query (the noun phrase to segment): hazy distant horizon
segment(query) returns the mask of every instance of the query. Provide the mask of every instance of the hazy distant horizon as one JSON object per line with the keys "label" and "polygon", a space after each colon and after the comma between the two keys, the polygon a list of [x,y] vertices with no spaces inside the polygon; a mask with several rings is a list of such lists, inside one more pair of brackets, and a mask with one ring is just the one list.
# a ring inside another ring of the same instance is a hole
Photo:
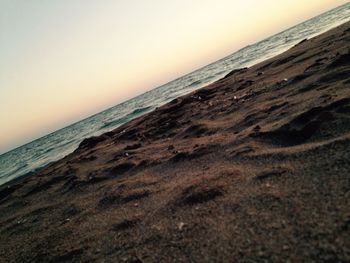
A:
{"label": "hazy distant horizon", "polygon": [[[0,100],[1,110],[0,110],[5,129],[4,133],[0,135],[0,155],[13,150],[24,145],[99,113],[126,101],[190,73],[221,59],[249,45],[263,40],[272,35],[274,35],[311,18],[348,2],[346,1],[328,1],[328,3],[319,4],[319,9],[306,12],[311,16],[300,18],[294,18],[289,20],[276,29],[267,29],[256,37],[247,37],[240,41],[235,41],[243,44],[240,46],[236,45],[228,52],[230,43],[232,45],[232,40],[228,41],[224,41],[226,48],[220,49],[221,51],[211,55],[210,54],[197,59],[187,58],[190,64],[186,66],[177,67],[161,70],[152,64],[151,70],[143,69],[148,71],[141,76],[142,70],[138,68],[133,68],[133,63],[123,65],[120,67],[129,67],[130,73],[135,73],[130,77],[133,81],[133,75],[142,79],[135,82],[134,86],[125,82],[125,86],[121,83],[117,84],[115,81],[120,77],[115,71],[109,72],[109,85],[102,75],[96,76],[93,68],[89,68],[81,74],[83,81],[76,79],[75,72],[69,71],[66,72],[71,79],[66,76],[63,83],[54,83],[58,87],[48,91],[45,82],[50,83],[55,80],[50,78],[50,71],[48,71],[48,79],[42,80],[44,85],[40,88],[36,86],[32,87],[29,84],[28,91],[22,89],[28,87],[18,85],[24,81],[32,80],[31,84],[41,81],[34,76],[40,76],[45,73],[45,68],[39,67],[43,72],[32,72],[31,65],[14,63],[12,66],[15,70],[10,70],[0,75],[0,82],[5,95]],[[121,89],[117,99],[116,95],[117,91],[115,86],[118,86],[128,87],[126,92]],[[18,80],[18,67],[20,70],[23,66],[23,79]],[[67,62],[71,67],[71,61],[77,62],[76,57],[71,60],[63,60],[61,67]],[[6,63],[14,60],[4,60],[0,65],[1,69],[5,69]],[[96,101],[97,95],[103,94],[107,98]],[[97,78],[93,85],[85,87],[83,83],[88,83]],[[7,53],[5,48],[0,44],[0,52]],[[80,69],[81,63],[73,66],[73,69]],[[317,3],[310,1],[309,5],[313,7]],[[108,89],[99,88],[107,83]],[[191,50],[186,56],[192,55],[195,50]],[[34,61],[28,60],[35,65],[36,58],[31,57]],[[112,59],[108,64],[113,69]],[[4,35],[0,35],[1,39],[6,37],[6,32]],[[151,79],[152,74],[159,76]],[[50,61],[48,61],[46,66],[50,67]],[[97,61],[100,53],[96,53]],[[11,55],[7,55],[7,59],[11,59]],[[291,26],[290,21],[296,21]],[[15,41],[12,45],[19,44]],[[164,62],[159,62],[161,67]],[[44,56],[43,61],[48,58]],[[5,13],[4,8],[1,12]],[[61,93],[68,94],[65,96]],[[255,1],[247,1],[252,3]],[[309,10],[305,6],[305,10]],[[10,86],[11,82],[14,86]],[[45,55],[52,55],[48,53]],[[136,88],[142,86],[143,88]]]}

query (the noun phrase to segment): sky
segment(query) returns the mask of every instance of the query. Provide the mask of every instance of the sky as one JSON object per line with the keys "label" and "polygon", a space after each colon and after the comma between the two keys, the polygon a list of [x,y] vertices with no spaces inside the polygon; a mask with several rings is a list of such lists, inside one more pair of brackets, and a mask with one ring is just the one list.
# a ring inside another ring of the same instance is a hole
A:
{"label": "sky", "polygon": [[347,2],[340,0],[182,0],[63,0],[58,1],[42,0],[0,0],[0,154],[122,102],[226,56],[247,45],[254,43]]}

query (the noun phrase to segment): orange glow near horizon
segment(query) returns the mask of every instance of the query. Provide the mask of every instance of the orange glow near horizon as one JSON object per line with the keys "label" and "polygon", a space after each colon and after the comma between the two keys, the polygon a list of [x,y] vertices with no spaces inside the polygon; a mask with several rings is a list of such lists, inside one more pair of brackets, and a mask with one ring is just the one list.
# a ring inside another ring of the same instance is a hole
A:
{"label": "orange glow near horizon", "polygon": [[251,44],[346,2],[339,0],[309,0],[288,0],[284,1],[270,0],[261,1],[255,0],[236,1],[226,0],[163,1],[159,0],[142,1],[86,1],[80,0],[72,1],[64,0],[55,2],[27,1],[5,1],[0,4],[0,105],[1,132],[0,137],[0,153],[77,121],[165,83],[230,54],[246,45]]}

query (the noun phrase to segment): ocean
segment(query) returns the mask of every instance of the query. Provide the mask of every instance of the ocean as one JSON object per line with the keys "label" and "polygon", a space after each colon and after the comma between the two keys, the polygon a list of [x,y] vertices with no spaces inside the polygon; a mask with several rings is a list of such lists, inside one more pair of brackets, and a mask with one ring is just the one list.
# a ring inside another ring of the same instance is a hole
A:
{"label": "ocean", "polygon": [[329,11],[261,41],[243,48],[224,58],[179,78],[145,93],[85,119],[40,138],[8,152],[0,155],[0,185],[25,174],[32,173],[40,169],[46,165],[59,159],[74,151],[83,139],[89,137],[99,135],[112,130],[123,124],[152,110],[178,97],[193,91],[213,82],[221,78],[234,69],[251,66],[257,63],[272,57],[285,51],[304,39],[313,37],[350,20],[350,2],[344,5]]}

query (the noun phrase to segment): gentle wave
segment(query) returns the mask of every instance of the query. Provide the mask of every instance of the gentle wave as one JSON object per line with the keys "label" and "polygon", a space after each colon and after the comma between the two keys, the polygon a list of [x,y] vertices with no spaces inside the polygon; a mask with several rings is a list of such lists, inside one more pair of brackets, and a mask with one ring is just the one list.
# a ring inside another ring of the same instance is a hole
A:
{"label": "gentle wave", "polygon": [[149,106],[144,107],[138,108],[133,111],[132,112],[130,115],[133,116],[133,115],[137,115],[141,113],[145,112],[151,109],[153,107]]}

